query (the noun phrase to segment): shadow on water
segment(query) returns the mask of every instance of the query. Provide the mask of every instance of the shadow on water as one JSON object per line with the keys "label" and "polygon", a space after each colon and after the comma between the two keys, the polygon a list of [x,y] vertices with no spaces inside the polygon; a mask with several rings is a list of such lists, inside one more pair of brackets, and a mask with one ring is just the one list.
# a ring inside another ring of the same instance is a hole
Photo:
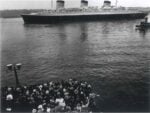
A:
{"label": "shadow on water", "polygon": [[79,28],[80,28],[81,34],[80,38],[83,43],[86,39],[87,41],[88,35],[87,30],[87,26],[84,22],[83,24],[81,24]]}

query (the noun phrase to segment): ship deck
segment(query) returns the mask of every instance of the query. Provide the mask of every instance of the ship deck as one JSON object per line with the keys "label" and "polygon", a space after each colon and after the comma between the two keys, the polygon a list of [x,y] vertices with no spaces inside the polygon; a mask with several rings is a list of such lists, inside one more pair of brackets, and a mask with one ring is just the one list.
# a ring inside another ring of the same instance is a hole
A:
{"label": "ship deck", "polygon": [[88,15],[111,15],[109,14],[113,15],[117,15],[124,14],[122,15],[126,14],[124,15],[129,14],[139,14],[144,12],[134,11],[100,11],[98,12],[54,12],[56,13],[43,12],[34,14],[30,14],[30,15],[34,15],[37,16],[35,15],[40,16],[38,15],[43,16],[73,16]]}

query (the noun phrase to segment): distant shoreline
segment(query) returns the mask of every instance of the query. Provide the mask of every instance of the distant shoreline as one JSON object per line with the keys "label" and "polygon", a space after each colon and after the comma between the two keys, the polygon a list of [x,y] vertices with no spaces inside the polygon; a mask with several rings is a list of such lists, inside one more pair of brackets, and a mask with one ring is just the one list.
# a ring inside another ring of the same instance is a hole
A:
{"label": "distant shoreline", "polygon": [[[0,10],[0,18],[17,18],[22,17],[19,15],[24,14],[36,13],[39,12],[44,11],[44,9],[14,9],[12,10]],[[150,7],[142,8],[144,7],[131,7],[127,9],[129,9],[138,10],[150,12]]]}
{"label": "distant shoreline", "polygon": [[28,10],[25,9],[21,10],[1,10],[0,13],[0,18],[13,18],[22,17],[19,15],[24,14],[34,13],[38,12],[43,11],[42,9],[38,9]]}

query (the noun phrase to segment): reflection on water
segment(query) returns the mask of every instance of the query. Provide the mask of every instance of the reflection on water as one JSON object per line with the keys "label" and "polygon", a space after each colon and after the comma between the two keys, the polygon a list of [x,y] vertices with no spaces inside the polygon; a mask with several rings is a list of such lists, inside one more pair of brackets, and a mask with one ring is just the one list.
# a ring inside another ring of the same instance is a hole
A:
{"label": "reflection on water", "polygon": [[109,21],[93,22],[71,23],[65,23],[53,25],[24,25],[20,17],[16,19],[2,19],[2,85],[14,85],[15,81],[13,73],[6,71],[5,65],[11,63],[16,63],[21,62],[23,65],[22,70],[18,72],[19,76],[19,79],[22,84],[33,84],[46,81],[55,80],[66,79],[71,77],[90,82],[93,86],[94,92],[102,95],[96,99],[97,107],[94,111],[149,111],[149,76],[150,46],[150,31],[148,30],[144,32],[134,30],[134,26],[141,20],[121,21]]}
{"label": "reflection on water", "polygon": [[146,34],[146,33],[150,32],[150,29],[148,28],[144,29],[137,29],[141,36],[142,37],[144,38]]}

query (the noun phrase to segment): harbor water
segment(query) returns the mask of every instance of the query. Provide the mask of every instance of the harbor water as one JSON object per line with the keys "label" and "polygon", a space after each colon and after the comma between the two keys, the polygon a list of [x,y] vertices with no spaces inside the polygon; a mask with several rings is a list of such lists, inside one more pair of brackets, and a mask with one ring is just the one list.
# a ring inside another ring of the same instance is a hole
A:
{"label": "harbor water", "polygon": [[121,112],[128,112],[132,111],[137,112],[150,111],[150,76],[150,29],[143,31],[135,30],[135,25],[140,23],[141,20],[130,20],[90,22],[58,23],[60,24],[32,25],[24,25],[22,18],[12,18],[8,19],[1,19],[1,80],[2,86],[15,86],[15,80],[14,73],[7,70],[6,65],[11,63],[13,64],[18,63],[22,63],[22,68],[18,72],[19,81],[23,85],[27,84],[28,85],[46,82],[49,81],[54,81],[65,80],[69,78],[75,78],[79,80],[83,80],[89,82],[93,88],[93,92],[100,95],[99,97],[96,97],[96,109],[93,111],[106,112],[104,111]]}

